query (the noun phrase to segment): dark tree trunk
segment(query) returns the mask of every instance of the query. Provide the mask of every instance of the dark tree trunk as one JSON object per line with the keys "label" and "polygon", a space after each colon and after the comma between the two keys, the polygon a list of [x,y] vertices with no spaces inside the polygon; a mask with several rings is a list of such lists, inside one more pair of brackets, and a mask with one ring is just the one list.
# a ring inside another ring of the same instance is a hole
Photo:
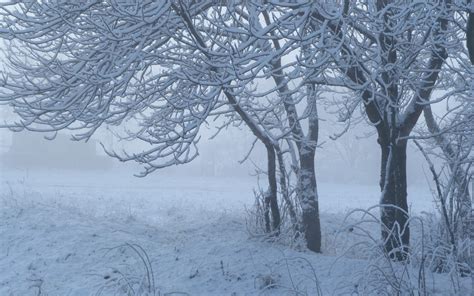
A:
{"label": "dark tree trunk", "polygon": [[470,12],[468,18],[466,33],[466,43],[471,63],[474,65],[474,12]]}
{"label": "dark tree trunk", "polygon": [[277,188],[276,165],[276,156],[274,148],[271,144],[266,144],[267,153],[268,161],[268,179],[269,187],[265,197],[265,201],[266,207],[271,209],[272,221],[272,228],[271,230],[278,234],[281,221],[277,198]]}
{"label": "dark tree trunk", "polygon": [[308,249],[315,252],[321,252],[321,236],[320,223],[319,210],[314,162],[314,150],[309,150],[302,148],[303,152],[300,156],[300,167],[298,177],[298,189],[299,199],[301,203],[302,211],[302,225]]}
{"label": "dark tree trunk", "polygon": [[408,220],[407,189],[406,160],[406,152],[407,144],[406,140],[398,141],[395,143],[388,141],[378,140],[381,147],[381,164],[380,185],[382,193],[381,202],[382,237],[384,241],[384,247],[386,252],[393,259],[401,261],[406,259],[408,252],[410,234]]}

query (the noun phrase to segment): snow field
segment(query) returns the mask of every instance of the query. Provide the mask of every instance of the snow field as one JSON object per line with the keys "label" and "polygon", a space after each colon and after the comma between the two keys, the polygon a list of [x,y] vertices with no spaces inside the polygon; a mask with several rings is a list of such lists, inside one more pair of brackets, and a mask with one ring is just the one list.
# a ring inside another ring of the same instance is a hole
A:
{"label": "snow field", "polygon": [[[339,231],[347,208],[374,204],[376,195],[364,186],[350,188],[326,184],[320,184],[320,204],[325,242],[323,255],[288,247],[284,242],[251,237],[247,231],[245,207],[251,207],[253,180],[236,180],[221,178],[182,178],[160,175],[138,180],[125,174],[35,172],[27,174],[16,172],[4,173],[0,205],[0,295],[319,295],[350,295],[367,265],[358,252],[346,252],[345,256],[340,257],[341,242],[352,243]],[[430,274],[431,292],[440,295],[450,295],[451,291],[447,275]],[[418,200],[413,204],[421,210],[431,205],[429,193],[418,189]]]}

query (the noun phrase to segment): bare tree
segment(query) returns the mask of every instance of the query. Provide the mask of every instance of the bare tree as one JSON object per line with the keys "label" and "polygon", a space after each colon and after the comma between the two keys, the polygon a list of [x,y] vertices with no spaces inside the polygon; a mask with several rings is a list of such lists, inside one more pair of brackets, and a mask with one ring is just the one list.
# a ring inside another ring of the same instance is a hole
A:
{"label": "bare tree", "polygon": [[[472,73],[460,68],[457,52],[463,48],[466,4],[448,0],[417,2],[403,0],[345,1],[341,4],[319,1],[189,1],[179,0],[157,1],[128,1],[102,0],[25,2],[1,4],[4,25],[0,30],[1,37],[9,40],[9,69],[2,82],[1,99],[12,104],[22,120],[17,126],[36,131],[56,131],[66,128],[76,130],[75,139],[87,139],[103,125],[124,126],[126,139],[144,143],[145,149],[135,152],[108,152],[123,161],[135,161],[144,164],[146,175],[158,169],[191,161],[198,156],[199,128],[212,118],[227,116],[227,123],[241,121],[266,148],[268,185],[266,197],[267,231],[278,231],[282,221],[278,206],[278,183],[282,198],[292,207],[292,220],[300,220],[308,248],[317,252],[322,249],[315,161],[319,137],[318,103],[322,92],[344,89],[349,96],[340,111],[342,120],[349,120],[360,107],[377,133],[381,154],[380,176],[382,236],[386,251],[396,260],[403,260],[409,249],[409,237],[406,164],[408,140],[423,111],[429,104],[449,99],[466,90],[451,83],[450,76],[457,73]],[[291,182],[295,182],[296,206],[290,201]],[[430,99],[436,89],[443,93],[435,100]]]}
{"label": "bare tree", "polygon": [[[301,23],[301,17],[285,4],[269,6],[267,10],[262,11],[255,5],[237,2],[228,5],[220,1],[161,1],[122,2],[106,1],[57,2],[53,1],[39,2],[21,1],[15,4],[2,4],[2,13],[5,26],[1,29],[2,36],[9,40],[9,55],[10,69],[2,84],[2,99],[11,103],[22,120],[15,127],[38,131],[56,131],[66,128],[75,130],[75,140],[87,139],[103,125],[126,126],[124,139],[141,142],[148,148],[138,152],[107,152],[123,161],[137,161],[145,166],[144,176],[158,169],[191,161],[198,155],[197,145],[200,127],[209,119],[229,112],[229,106],[265,146],[268,154],[268,205],[272,213],[272,228],[277,231],[280,222],[277,198],[276,162],[278,153],[280,173],[285,170],[284,154],[292,153],[292,166],[296,155],[297,165],[298,195],[302,211],[302,227],[310,249],[319,252],[321,241],[314,161],[318,133],[314,89],[308,86],[308,92],[300,92],[298,87],[291,90],[285,69],[295,69],[294,63],[283,64],[281,57],[295,51],[296,40],[287,36],[298,36],[299,27],[287,26],[283,33],[281,24],[288,24],[296,18]],[[241,98],[259,99],[275,93],[276,101],[265,110],[245,109]],[[286,124],[279,124],[279,133],[273,136],[277,124],[267,122],[265,114],[271,113],[274,108],[284,110]],[[250,86],[265,78],[272,78],[275,84],[266,92],[252,90]],[[304,96],[309,104],[304,116],[299,117],[296,106]],[[309,119],[308,136],[303,133],[301,120]],[[280,147],[284,142],[288,143],[287,148]],[[293,98],[296,93],[300,94],[300,99]]]}
{"label": "bare tree", "polygon": [[458,16],[465,11],[463,7],[448,1],[435,1],[421,2],[380,0],[375,2],[367,1],[345,2],[343,6],[336,10],[330,5],[322,5],[313,12],[313,20],[319,24],[328,26],[337,38],[332,46],[325,44],[320,47],[324,50],[331,50],[334,56],[333,69],[343,75],[337,76],[329,72],[324,79],[318,79],[319,83],[346,87],[354,91],[360,99],[347,103],[345,113],[350,115],[361,105],[370,123],[376,129],[381,152],[380,187],[382,192],[381,201],[382,234],[386,251],[396,260],[403,260],[409,249],[409,237],[406,164],[407,158],[407,142],[425,106],[431,103],[430,98],[435,89],[442,89],[446,94],[440,100],[450,97],[450,86],[442,83],[443,74],[457,65],[452,65],[448,54],[462,47],[461,29],[456,25],[463,20]]}
{"label": "bare tree", "polygon": [[[435,184],[435,197],[443,222],[440,231],[440,239],[438,243],[447,254],[439,254],[445,256],[438,259],[437,271],[445,271],[450,262],[447,258],[453,257],[456,269],[464,274],[473,268],[472,253],[473,218],[472,205],[469,186],[472,181],[474,157],[473,153],[474,139],[473,111],[474,105],[472,98],[472,91],[467,88],[457,96],[455,100],[451,101],[446,111],[440,116],[435,114],[430,106],[425,106],[424,115],[428,132],[423,131],[419,132],[420,143],[415,142],[426,158]],[[458,80],[473,75],[459,72],[453,75],[453,80]],[[466,52],[461,54],[464,59],[464,65],[469,65]],[[435,159],[439,163],[436,167],[430,159]],[[469,83],[459,85],[469,87]],[[469,66],[465,69],[472,71]]]}
{"label": "bare tree", "polygon": [[[462,107],[467,108],[456,114],[453,119],[445,115],[444,118],[448,121],[445,128],[440,127],[434,116],[430,106],[425,107],[424,114],[427,127],[434,140],[435,145],[428,143],[426,144],[431,147],[430,152],[438,158],[442,160],[447,172],[447,188],[443,198],[446,199],[448,195],[451,197],[450,208],[450,218],[453,230],[457,237],[468,237],[470,232],[469,221],[471,218],[472,207],[469,187],[472,177],[472,165],[473,161],[472,150],[474,144],[472,120],[473,120],[473,102],[469,102]],[[442,153],[434,153],[435,148],[439,148]]]}

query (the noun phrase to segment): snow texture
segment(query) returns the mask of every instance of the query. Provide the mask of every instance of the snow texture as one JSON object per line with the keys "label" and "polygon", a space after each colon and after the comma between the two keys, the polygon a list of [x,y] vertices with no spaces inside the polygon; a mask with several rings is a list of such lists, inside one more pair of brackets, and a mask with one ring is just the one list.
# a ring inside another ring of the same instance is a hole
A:
{"label": "snow texture", "polygon": [[[246,229],[246,216],[244,207],[253,204],[252,180],[217,178],[181,178],[157,174],[144,179],[134,178],[125,173],[81,173],[42,171],[26,172],[3,172],[3,178],[0,208],[0,295],[124,295],[127,288],[132,287],[137,295],[154,295],[147,292],[147,271],[139,255],[132,247],[144,249],[149,257],[156,295],[187,295],[174,293],[182,292],[191,295],[300,295],[295,291],[315,296],[320,290],[323,295],[342,295],[353,290],[354,273],[365,267],[361,259],[336,258],[331,252],[328,241],[323,247],[324,255],[290,248],[283,244],[250,237]],[[377,187],[320,185],[323,231],[335,231],[347,208],[369,206],[377,202]],[[414,211],[432,210],[430,193],[410,187]],[[433,293],[440,295],[450,295],[447,275],[434,275]]]}

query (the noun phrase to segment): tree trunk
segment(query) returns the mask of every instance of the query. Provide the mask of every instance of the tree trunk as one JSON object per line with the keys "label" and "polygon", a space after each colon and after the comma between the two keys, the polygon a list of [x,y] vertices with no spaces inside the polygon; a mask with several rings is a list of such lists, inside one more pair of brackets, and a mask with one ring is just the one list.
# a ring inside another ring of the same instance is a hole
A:
{"label": "tree trunk", "polygon": [[474,65],[474,10],[469,13],[467,24],[466,35],[466,43],[471,63]]}
{"label": "tree trunk", "polygon": [[282,152],[278,145],[275,148],[279,165],[280,175],[279,174],[280,180],[281,194],[285,203],[287,207],[290,219],[292,226],[296,233],[299,229],[298,221],[297,217],[295,207],[292,201],[291,201],[289,192],[286,178],[287,178],[286,170]]}
{"label": "tree trunk", "polygon": [[302,225],[308,249],[315,252],[321,252],[321,238],[320,223],[318,199],[314,162],[314,150],[304,149],[300,156],[300,168],[298,176],[298,194],[302,209]]}
{"label": "tree trunk", "polygon": [[270,144],[266,144],[267,153],[268,161],[268,176],[269,188],[267,192],[265,197],[265,201],[266,207],[271,209],[272,221],[272,230],[277,234],[279,233],[279,229],[281,221],[277,198],[277,188],[276,165],[276,157],[274,147]]}
{"label": "tree trunk", "polygon": [[384,241],[384,247],[386,252],[393,259],[401,261],[406,259],[408,252],[410,234],[409,230],[408,217],[407,192],[406,157],[406,152],[407,144],[406,140],[397,141],[398,143],[378,140],[381,147],[381,175],[380,185],[382,193],[381,200],[381,209],[382,237]]}

